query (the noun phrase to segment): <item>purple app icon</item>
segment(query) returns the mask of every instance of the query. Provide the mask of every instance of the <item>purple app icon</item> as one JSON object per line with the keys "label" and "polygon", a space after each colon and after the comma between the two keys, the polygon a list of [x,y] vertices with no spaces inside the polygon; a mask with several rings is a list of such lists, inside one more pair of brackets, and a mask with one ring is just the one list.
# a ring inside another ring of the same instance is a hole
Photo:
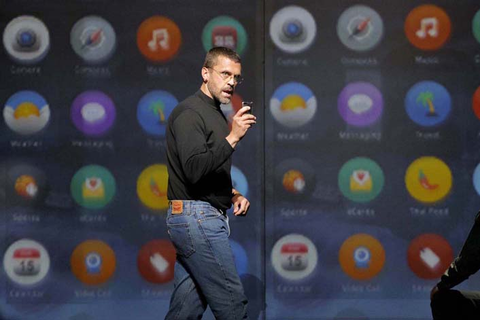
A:
{"label": "purple app icon", "polygon": [[365,82],[355,82],[347,85],[341,92],[338,99],[338,110],[344,121],[351,125],[361,127],[367,126],[372,124],[378,120],[382,113],[383,107],[383,99],[379,90],[372,84]]}
{"label": "purple app icon", "polygon": [[105,93],[98,91],[86,91],[77,96],[73,102],[71,109],[71,117],[73,122],[77,129],[78,129],[88,136],[98,136],[103,134],[113,125],[116,115],[116,110],[113,101]]}

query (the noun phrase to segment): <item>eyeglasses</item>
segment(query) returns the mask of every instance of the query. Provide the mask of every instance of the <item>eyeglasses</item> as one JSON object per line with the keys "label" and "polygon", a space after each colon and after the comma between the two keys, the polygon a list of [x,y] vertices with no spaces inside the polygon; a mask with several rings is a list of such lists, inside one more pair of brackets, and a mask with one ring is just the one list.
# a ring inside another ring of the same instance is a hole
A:
{"label": "eyeglasses", "polygon": [[240,75],[235,75],[227,71],[224,71],[220,72],[216,70],[212,67],[207,67],[210,69],[214,71],[225,81],[229,81],[233,78],[235,83],[238,84],[239,84],[245,79]]}

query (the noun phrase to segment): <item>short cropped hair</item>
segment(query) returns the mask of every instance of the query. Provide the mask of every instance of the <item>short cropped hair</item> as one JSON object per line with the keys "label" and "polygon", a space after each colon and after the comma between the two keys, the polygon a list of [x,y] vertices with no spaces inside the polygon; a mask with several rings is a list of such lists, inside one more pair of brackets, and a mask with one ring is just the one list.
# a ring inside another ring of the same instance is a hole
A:
{"label": "short cropped hair", "polygon": [[233,50],[225,47],[214,47],[207,52],[204,63],[203,67],[208,68],[210,68],[216,65],[217,59],[220,55],[221,56],[225,57],[237,63],[241,63],[241,59],[239,55]]}

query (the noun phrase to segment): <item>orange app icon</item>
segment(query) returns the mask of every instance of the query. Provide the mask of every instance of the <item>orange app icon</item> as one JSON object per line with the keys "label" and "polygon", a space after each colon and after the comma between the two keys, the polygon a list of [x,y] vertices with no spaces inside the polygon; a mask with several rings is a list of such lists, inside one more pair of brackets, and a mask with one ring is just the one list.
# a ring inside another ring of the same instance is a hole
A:
{"label": "orange app icon", "polygon": [[72,254],[70,262],[71,264],[71,269],[74,275],[83,283],[89,285],[99,285],[105,283],[114,274],[116,267],[116,260],[114,251],[107,244],[102,241],[96,240],[87,240],[77,246]]}
{"label": "orange app icon", "polygon": [[383,268],[385,261],[385,252],[383,247],[377,239],[367,234],[356,234],[345,240],[340,249],[339,254],[339,260],[341,267],[346,274],[352,278],[358,280],[368,280],[376,276]]}
{"label": "orange app icon", "polygon": [[414,46],[422,50],[436,50],[443,46],[450,36],[451,30],[451,22],[449,17],[443,9],[434,5],[421,5],[410,12],[406,18],[404,27],[407,38]]}
{"label": "orange app icon", "polygon": [[178,51],[181,45],[182,39],[180,30],[176,23],[168,18],[161,16],[153,16],[142,22],[137,31],[137,45],[141,53],[148,59],[155,62],[164,62],[170,60]]}

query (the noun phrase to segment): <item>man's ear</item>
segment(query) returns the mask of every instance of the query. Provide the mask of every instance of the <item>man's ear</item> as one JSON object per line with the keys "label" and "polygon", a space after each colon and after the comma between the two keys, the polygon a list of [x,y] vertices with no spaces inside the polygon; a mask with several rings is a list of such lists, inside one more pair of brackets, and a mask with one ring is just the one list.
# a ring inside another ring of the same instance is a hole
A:
{"label": "man's ear", "polygon": [[209,75],[208,68],[204,67],[202,67],[202,71],[201,71],[203,83],[207,83],[209,79]]}

